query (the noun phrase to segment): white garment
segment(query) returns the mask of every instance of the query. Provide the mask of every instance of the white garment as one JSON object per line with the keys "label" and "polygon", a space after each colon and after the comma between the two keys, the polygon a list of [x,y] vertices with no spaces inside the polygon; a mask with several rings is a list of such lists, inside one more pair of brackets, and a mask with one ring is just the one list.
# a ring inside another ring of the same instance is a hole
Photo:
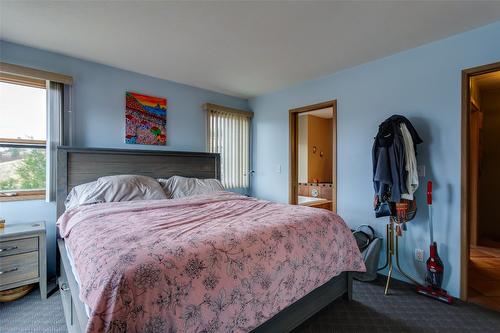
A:
{"label": "white garment", "polygon": [[406,182],[406,186],[408,193],[402,193],[401,198],[409,200],[413,200],[414,198],[413,194],[417,189],[419,185],[417,166],[417,164],[413,142],[411,135],[408,130],[405,124],[401,122],[400,127],[402,133],[405,149],[405,168],[408,173]]}

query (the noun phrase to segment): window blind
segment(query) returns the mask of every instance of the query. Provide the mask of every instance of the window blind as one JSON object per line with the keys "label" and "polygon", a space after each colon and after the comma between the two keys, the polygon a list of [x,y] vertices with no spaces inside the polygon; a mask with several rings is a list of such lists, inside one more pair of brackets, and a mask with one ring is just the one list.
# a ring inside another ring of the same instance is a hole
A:
{"label": "window blind", "polygon": [[67,85],[73,85],[73,78],[70,76],[62,74],[46,71],[38,69],[21,66],[4,62],[0,62],[0,72],[7,75],[13,75],[23,77],[32,78],[45,81],[49,81],[61,83]]}
{"label": "window blind", "polygon": [[64,144],[63,140],[64,134],[63,90],[64,88],[63,84],[49,81],[47,84],[47,122],[46,161],[46,202],[56,201],[56,177],[57,155],[57,146]]}
{"label": "window blind", "polygon": [[207,148],[209,152],[218,153],[221,155],[221,180],[223,185],[227,188],[249,188],[250,146],[250,125],[252,113],[250,112],[232,109],[211,104],[206,104],[208,130],[207,131]]}

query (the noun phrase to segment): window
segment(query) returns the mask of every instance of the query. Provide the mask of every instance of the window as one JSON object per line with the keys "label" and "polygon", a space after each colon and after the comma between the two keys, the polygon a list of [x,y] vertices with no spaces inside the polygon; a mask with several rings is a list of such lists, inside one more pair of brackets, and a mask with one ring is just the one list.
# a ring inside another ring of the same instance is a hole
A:
{"label": "window", "polygon": [[205,109],[208,115],[207,122],[208,126],[207,140],[208,152],[220,153],[221,157],[221,181],[226,188],[249,188],[250,134],[250,123],[253,113],[251,112],[233,109],[212,104],[205,104]]}
{"label": "window", "polygon": [[45,195],[46,175],[46,142],[47,106],[46,81],[42,80],[19,77],[7,74],[0,74],[0,199],[23,197],[28,198],[41,198]]}

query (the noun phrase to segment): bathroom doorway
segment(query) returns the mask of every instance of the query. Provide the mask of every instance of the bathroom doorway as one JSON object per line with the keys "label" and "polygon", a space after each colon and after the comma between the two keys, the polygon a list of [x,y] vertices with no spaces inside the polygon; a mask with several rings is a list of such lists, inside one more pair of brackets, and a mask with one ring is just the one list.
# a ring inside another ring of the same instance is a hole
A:
{"label": "bathroom doorway", "polygon": [[336,157],[336,101],[334,100],[290,110],[290,193],[289,200],[290,204],[296,204],[326,209],[336,212],[337,207],[336,202]]}
{"label": "bathroom doorway", "polygon": [[463,70],[462,138],[466,140],[462,144],[462,153],[465,158],[462,165],[462,199],[466,204],[462,209],[462,270],[461,298],[500,312],[500,223],[500,214],[497,208],[498,195],[497,190],[500,185],[500,176],[497,172],[500,168],[500,155],[498,135],[500,131],[500,63]]}

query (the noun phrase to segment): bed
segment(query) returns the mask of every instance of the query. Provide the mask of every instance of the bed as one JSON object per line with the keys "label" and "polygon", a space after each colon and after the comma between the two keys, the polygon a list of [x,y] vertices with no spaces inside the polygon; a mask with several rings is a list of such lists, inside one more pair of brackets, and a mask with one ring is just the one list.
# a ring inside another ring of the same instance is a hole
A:
{"label": "bed", "polygon": [[[137,174],[161,179],[175,175],[188,177],[220,179],[219,155],[206,153],[58,147],[57,215],[63,220],[63,226],[58,231],[58,281],[69,332],[128,331],[218,331],[287,332],[292,330],[338,297],[351,298],[352,282],[350,271],[362,271],[364,266],[347,227],[341,222],[331,223],[332,213],[312,208],[275,204],[226,192],[183,199],[101,204],[76,210],[75,215],[65,214],[64,201],[72,187],[106,176],[124,174]],[[223,265],[202,256],[211,249],[218,253],[233,251],[235,256],[246,260],[242,261],[219,258]],[[127,274],[120,275],[115,282],[107,277],[119,273],[118,263],[124,261],[126,267],[138,266],[127,281]],[[190,224],[170,230],[165,221],[176,216],[184,217]],[[102,237],[106,221],[113,221],[113,227],[107,232],[116,235],[116,241]],[[143,254],[155,258],[154,263],[163,270],[151,275],[151,258],[143,259]],[[145,219],[152,221],[147,232],[140,233],[146,228],[132,229]],[[177,289],[176,304],[166,308],[161,306],[172,299],[172,288]],[[122,251],[129,247],[134,247],[138,249],[131,261]],[[269,217],[255,224],[256,215]],[[331,255],[324,248],[339,248]],[[158,218],[157,212],[165,212],[166,217]],[[291,276],[288,266],[297,268]],[[286,240],[295,240],[292,245],[286,245]],[[299,252],[303,258],[301,263],[297,261]],[[117,245],[125,238],[125,245]],[[134,324],[129,323],[132,313]],[[343,237],[331,237],[336,233]]]}

